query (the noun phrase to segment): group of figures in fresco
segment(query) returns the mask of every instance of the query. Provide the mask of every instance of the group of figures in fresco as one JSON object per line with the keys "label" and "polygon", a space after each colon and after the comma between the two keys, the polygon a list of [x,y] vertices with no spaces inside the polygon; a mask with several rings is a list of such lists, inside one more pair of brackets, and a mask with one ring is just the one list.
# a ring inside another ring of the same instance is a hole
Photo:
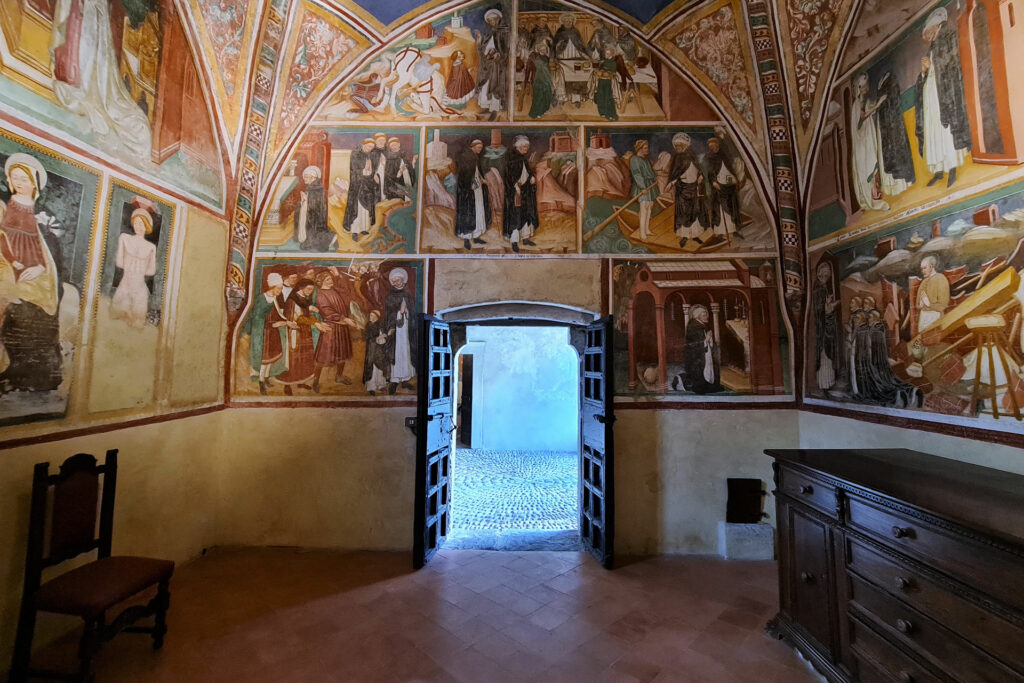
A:
{"label": "group of figures in fresco", "polygon": [[493,6],[481,6],[455,13],[424,27],[402,40],[367,67],[328,108],[330,115],[346,119],[394,120],[398,118],[488,120],[506,119],[509,94],[509,62],[511,43],[511,29],[508,22],[509,10],[500,3]]}
{"label": "group of figures in fresco", "polygon": [[415,206],[417,196],[419,132],[406,130],[343,129],[332,128],[314,128],[305,136],[280,180],[261,232],[260,248],[276,251],[381,253],[408,253],[415,250]]}
{"label": "group of figures in fresco", "polygon": [[456,129],[436,131],[434,139],[427,145],[422,243],[423,251],[537,252],[560,253],[576,250],[578,175],[577,142],[573,132],[534,128],[517,132],[507,129]]}
{"label": "group of figures in fresco", "polygon": [[[767,253],[775,250],[772,229],[739,147],[725,125],[663,128],[598,129],[558,128],[429,128],[424,164],[419,161],[419,130],[316,127],[304,137],[279,181],[260,231],[260,252],[407,253],[575,253],[581,248],[585,253],[671,253],[698,254],[721,251]],[[578,228],[581,150],[585,157],[583,231]],[[416,236],[420,181],[423,185],[419,241]],[[580,137],[589,140],[585,150],[580,149]]]}
{"label": "group of figures in fresco", "polygon": [[[640,85],[648,91],[658,83],[649,57],[638,45],[627,26],[621,25],[614,29],[603,20],[580,12],[520,11],[516,58],[517,90],[517,113],[521,110],[530,118],[537,119],[548,115],[560,118],[575,118],[585,103],[588,111],[596,107],[597,118],[615,122],[623,108],[631,102],[642,112]],[[525,101],[528,93],[530,97],[528,108]],[[586,39],[580,29],[581,25],[587,34]]]}
{"label": "group of figures in fresco", "polygon": [[[1011,19],[994,6],[973,2],[942,2],[928,10],[923,3],[903,1],[893,11],[920,12],[918,21],[892,37],[887,47],[859,64],[847,62],[848,75],[836,86],[826,147],[841,148],[843,135],[849,139],[848,169],[835,154],[828,163],[820,157],[812,186],[809,228],[814,279],[809,296],[813,326],[808,332],[806,377],[809,397],[887,409],[909,409],[954,416],[1011,415],[1020,419],[1024,396],[1020,327],[1023,303],[1018,288],[1024,232],[1024,198],[1018,172],[1024,159],[1024,132],[1009,113],[1024,104],[1013,99],[1020,71],[1006,62],[1005,37],[1013,27]],[[864,235],[844,240],[841,235],[856,230]]]}
{"label": "group of figures in fresco", "polygon": [[851,169],[857,201],[862,208],[881,211],[890,209],[883,197],[900,195],[917,182],[911,146],[912,142],[927,171],[926,187],[942,181],[949,188],[956,182],[957,171],[969,157],[972,147],[956,26],[951,25],[946,7],[939,7],[928,16],[922,32],[923,41],[920,68],[913,86],[913,107],[915,126],[910,137],[904,119],[901,87],[898,74],[889,69],[872,84],[868,72],[859,73],[853,80],[853,103],[849,114],[852,148]]}
{"label": "group of figures in fresco", "polygon": [[620,251],[610,247],[620,235],[641,250],[665,252],[704,253],[727,249],[734,251],[770,251],[774,245],[771,230],[756,192],[746,174],[746,168],[738,148],[724,126],[716,126],[711,130],[696,127],[677,131],[671,129],[596,131],[589,132],[585,186],[587,199],[583,238],[589,252]]}
{"label": "group of figures in fresco", "polygon": [[920,225],[901,226],[821,253],[811,294],[814,344],[808,344],[809,394],[824,398],[889,408],[911,408],[952,415],[1017,414],[1024,403],[1021,332],[1024,298],[1019,287],[1024,261],[1024,195],[1019,184],[993,203],[969,204],[932,222],[930,240],[922,236]]}
{"label": "group of figures in fresco", "polygon": [[[421,308],[416,297],[418,264],[386,261],[341,264],[281,263],[262,267],[263,290],[256,298],[241,331],[248,336],[248,357],[251,376],[261,395],[275,394],[278,386],[289,397],[301,388],[305,393],[389,395],[415,390],[417,334]],[[326,385],[327,377],[333,374],[332,386]]]}
{"label": "group of figures in fresco", "polygon": [[[893,213],[913,211],[923,203],[943,200],[951,194],[994,179],[1024,159],[1024,133],[1009,114],[1017,104],[1008,99],[1019,76],[1005,61],[1003,34],[1011,28],[1000,13],[984,4],[945,2],[925,13],[920,20],[878,54],[852,69],[834,90],[825,148],[834,140],[848,147],[848,163],[844,168],[840,154],[820,163],[815,175],[821,180],[812,192],[811,238],[847,227],[875,224]],[[850,198],[843,198],[842,185],[849,185]],[[827,180],[833,173],[839,181]]]}

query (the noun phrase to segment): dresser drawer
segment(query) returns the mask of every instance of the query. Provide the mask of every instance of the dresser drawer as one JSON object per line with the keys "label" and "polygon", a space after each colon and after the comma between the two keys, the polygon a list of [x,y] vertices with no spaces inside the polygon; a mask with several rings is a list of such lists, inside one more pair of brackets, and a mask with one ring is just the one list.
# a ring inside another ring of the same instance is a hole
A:
{"label": "dresser drawer", "polygon": [[886,682],[898,681],[902,683],[933,683],[941,681],[921,664],[888,642],[859,620],[851,617],[850,622],[851,647],[857,662],[857,679],[863,683]]}
{"label": "dresser drawer", "polygon": [[835,487],[808,474],[784,466],[780,468],[779,487],[779,492],[785,494],[791,498],[812,507],[833,519],[837,517],[836,506]]}
{"label": "dresser drawer", "polygon": [[847,562],[850,569],[950,629],[970,639],[973,643],[1018,671],[1024,671],[1024,630],[948,590],[914,568],[855,540],[848,539]]}
{"label": "dresser drawer", "polygon": [[850,494],[848,500],[846,521],[849,526],[878,541],[946,572],[968,585],[988,594],[999,596],[1019,608],[1024,608],[1024,591],[1019,590],[1021,577],[1024,572],[1024,556],[1017,556],[993,546],[977,542],[898,511],[884,508]]}
{"label": "dresser drawer", "polygon": [[911,608],[850,572],[849,576],[850,586],[851,609],[855,609],[885,632],[886,639],[900,643],[929,661],[941,670],[959,680],[998,683],[1024,680],[1002,664],[991,658],[963,639],[917,611]]}

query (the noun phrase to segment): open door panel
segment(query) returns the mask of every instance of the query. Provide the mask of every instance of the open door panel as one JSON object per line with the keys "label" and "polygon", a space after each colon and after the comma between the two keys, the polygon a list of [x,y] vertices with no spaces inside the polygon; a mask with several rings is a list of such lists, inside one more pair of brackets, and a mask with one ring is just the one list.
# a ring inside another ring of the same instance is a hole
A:
{"label": "open door panel", "polygon": [[608,316],[586,327],[586,337],[580,376],[582,385],[581,389],[580,518],[580,533],[583,544],[603,566],[610,569],[613,563],[614,513],[613,409],[612,336],[612,318]]}
{"label": "open door panel", "polygon": [[451,442],[454,423],[453,388],[453,365],[450,326],[431,316],[424,316],[421,328],[416,439],[416,487],[414,525],[414,568],[418,569],[425,565],[442,545],[450,527],[451,469]]}

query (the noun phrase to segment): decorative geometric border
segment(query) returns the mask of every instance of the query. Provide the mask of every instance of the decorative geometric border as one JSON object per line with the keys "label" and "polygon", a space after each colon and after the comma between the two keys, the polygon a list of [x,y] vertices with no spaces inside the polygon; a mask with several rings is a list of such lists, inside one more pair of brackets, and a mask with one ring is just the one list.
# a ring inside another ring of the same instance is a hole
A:
{"label": "decorative geometric border", "polygon": [[231,219],[231,232],[225,291],[229,321],[234,322],[246,301],[246,277],[253,236],[253,217],[258,187],[258,179],[264,155],[276,69],[280,54],[290,0],[272,0],[268,7],[247,119],[244,150],[233,217]]}
{"label": "decorative geometric border", "polygon": [[779,67],[780,59],[767,4],[764,0],[747,0],[748,21],[756,52],[756,57],[768,122],[775,182],[775,189],[779,207],[779,238],[788,311],[798,339],[803,328],[800,323],[805,287],[805,256],[801,229],[793,146],[782,77]]}

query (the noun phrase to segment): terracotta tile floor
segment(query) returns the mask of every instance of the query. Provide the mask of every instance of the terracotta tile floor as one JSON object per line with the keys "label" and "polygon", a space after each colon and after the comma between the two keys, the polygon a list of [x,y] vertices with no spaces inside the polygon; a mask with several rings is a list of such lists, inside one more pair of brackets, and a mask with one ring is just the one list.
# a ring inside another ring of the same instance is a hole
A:
{"label": "terracotta tile floor", "polygon": [[[173,581],[168,637],[163,651],[152,653],[147,635],[121,634],[96,659],[97,681],[230,681],[462,681],[474,683],[509,681],[714,681],[789,682],[818,680],[792,650],[763,634],[762,628],[776,608],[775,563],[739,563],[704,557],[662,557],[633,561],[609,573],[584,553],[442,550],[423,571],[412,573],[408,553],[341,553],[279,549],[219,550],[178,569]],[[74,642],[69,636],[37,653],[35,665],[73,663]]]}

